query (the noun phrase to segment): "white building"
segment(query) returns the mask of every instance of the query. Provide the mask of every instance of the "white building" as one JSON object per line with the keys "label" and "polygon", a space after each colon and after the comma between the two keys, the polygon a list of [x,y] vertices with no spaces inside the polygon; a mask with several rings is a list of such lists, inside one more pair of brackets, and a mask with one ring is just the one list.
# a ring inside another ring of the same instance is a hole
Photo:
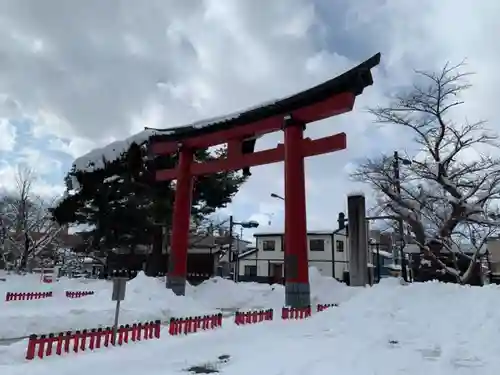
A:
{"label": "white building", "polygon": [[[284,277],[284,233],[275,232],[271,233],[257,233],[253,236],[256,238],[256,248],[241,254],[238,262],[239,280],[243,281],[250,280],[265,282],[282,282]],[[308,252],[309,266],[317,268],[321,274],[339,279],[343,279],[343,273],[348,270],[348,243],[345,231],[340,231],[312,231],[308,232]]]}

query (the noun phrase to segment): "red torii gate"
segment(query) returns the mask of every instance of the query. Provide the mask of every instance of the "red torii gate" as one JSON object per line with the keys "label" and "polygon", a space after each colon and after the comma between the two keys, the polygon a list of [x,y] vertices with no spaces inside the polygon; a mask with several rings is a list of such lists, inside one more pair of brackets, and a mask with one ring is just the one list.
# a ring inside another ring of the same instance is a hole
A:
{"label": "red torii gate", "polygon": [[[175,169],[156,171],[156,179],[160,181],[177,180],[173,216],[173,224],[167,286],[179,295],[184,295],[187,269],[187,256],[193,182],[193,176],[215,173],[221,171],[234,170],[283,161],[285,166],[285,272],[286,306],[306,306],[310,304],[310,293],[308,275],[308,252],[306,218],[304,158],[346,149],[346,133],[341,133],[315,140],[302,138],[306,124],[351,111],[357,95],[361,94],[364,88],[374,83],[370,70],[381,62],[379,53],[358,66],[339,76],[312,88],[281,100],[256,107],[241,113],[182,127],[166,129],[164,134],[156,134],[150,138],[151,152],[159,156],[179,152],[178,164]],[[222,144],[228,144],[228,157],[222,160],[198,163],[193,160],[194,150]],[[253,152],[256,137],[284,129],[284,143],[268,150]]]}

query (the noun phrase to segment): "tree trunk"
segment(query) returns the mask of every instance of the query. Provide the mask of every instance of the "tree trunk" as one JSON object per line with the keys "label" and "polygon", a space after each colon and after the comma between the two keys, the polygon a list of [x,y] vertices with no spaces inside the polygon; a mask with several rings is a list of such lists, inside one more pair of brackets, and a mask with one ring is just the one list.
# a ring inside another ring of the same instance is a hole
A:
{"label": "tree trunk", "polygon": [[433,257],[439,257],[441,251],[444,245],[441,244],[433,243],[429,243],[428,247],[430,250],[430,254],[426,247],[420,247],[420,252],[416,257],[414,264],[412,266],[412,270],[414,274],[414,281],[420,282],[424,282],[434,280],[438,280],[442,281],[442,274],[439,272],[441,268]]}
{"label": "tree trunk", "polygon": [[163,248],[164,241],[163,230],[163,226],[157,225],[154,229],[153,233],[152,250],[147,259],[146,270],[146,275],[152,277],[157,276],[161,269],[162,252]]}
{"label": "tree trunk", "polygon": [[27,270],[28,258],[29,253],[29,249],[30,243],[28,234],[25,231],[24,236],[24,245],[23,254],[21,259],[20,270],[25,271]]}

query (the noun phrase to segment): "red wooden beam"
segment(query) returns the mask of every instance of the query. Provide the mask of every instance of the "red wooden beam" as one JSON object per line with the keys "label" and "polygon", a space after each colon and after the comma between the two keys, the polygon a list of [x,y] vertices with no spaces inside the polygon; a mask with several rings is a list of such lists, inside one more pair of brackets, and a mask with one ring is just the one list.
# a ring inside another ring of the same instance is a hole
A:
{"label": "red wooden beam", "polygon": [[[250,167],[279,162],[284,160],[284,144],[279,144],[276,148],[247,154],[242,154],[236,157],[229,158],[201,163],[193,164],[191,168],[191,174],[195,176],[211,174],[223,171],[242,169],[245,167]],[[315,140],[308,139],[303,140],[302,149],[304,157],[313,156],[346,149],[346,133],[340,133]],[[156,180],[161,181],[176,180],[177,169],[169,169],[167,170],[161,170],[156,172]]]}
{"label": "red wooden beam", "polygon": [[[283,115],[265,118],[260,121],[244,125],[236,126],[230,129],[219,131],[180,141],[155,142],[151,146],[153,153],[158,155],[175,153],[178,149],[179,143],[192,148],[206,148],[233,140],[241,140],[248,137],[256,135],[261,135],[281,130],[283,123]],[[348,112],[352,110],[355,102],[355,95],[349,92],[346,92],[329,98],[323,101],[295,110],[291,114],[294,118],[306,124]]]}

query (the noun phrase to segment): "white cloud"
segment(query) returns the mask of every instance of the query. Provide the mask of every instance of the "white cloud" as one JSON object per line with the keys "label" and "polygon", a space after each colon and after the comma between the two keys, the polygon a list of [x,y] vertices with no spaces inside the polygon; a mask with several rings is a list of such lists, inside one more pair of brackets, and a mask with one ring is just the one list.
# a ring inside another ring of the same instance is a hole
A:
{"label": "white cloud", "polygon": [[17,168],[6,162],[7,161],[0,160],[0,192],[12,192],[16,191],[16,186]]}
{"label": "white cloud", "polygon": [[16,143],[17,133],[16,129],[13,124],[11,124],[9,120],[5,118],[1,119],[0,117],[0,151],[12,151]]}
{"label": "white cloud", "polygon": [[48,141],[48,148],[49,150],[61,152],[69,155],[75,158],[87,152],[94,147],[96,147],[96,142],[91,141],[87,139],[81,138],[75,138],[69,141],[64,140],[59,138],[55,138]]}
{"label": "white cloud", "polygon": [[26,165],[33,170],[36,174],[43,175],[53,173],[58,171],[61,169],[62,165],[61,161],[55,159],[46,153],[31,147],[22,147],[18,152],[17,163]]}
{"label": "white cloud", "polygon": [[37,180],[33,185],[33,194],[37,195],[50,201],[52,199],[56,197],[60,197],[64,194],[65,189],[64,185],[60,184],[52,184],[46,181],[41,179],[37,179]]}
{"label": "white cloud", "polygon": [[[492,0],[477,2],[442,0],[410,3],[397,0],[369,0],[361,2],[332,2],[324,0],[278,0],[267,2],[265,7],[255,0],[215,0],[197,1],[152,0],[145,3],[118,0],[113,8],[101,1],[67,2],[62,0],[28,1],[4,0],[0,5],[0,42],[2,53],[0,116],[23,117],[35,121],[34,135],[53,134],[67,141],[53,141],[48,147],[74,156],[113,139],[121,139],[145,126],[167,127],[231,111],[303,89],[332,77],[377,52],[382,52],[382,66],[375,70],[375,84],[359,97],[353,112],[333,119],[310,125],[306,133],[312,138],[342,131],[348,134],[348,150],[307,160],[308,208],[310,226],[334,227],[338,211],[344,209],[346,193],[359,188],[348,181],[348,172],[358,159],[370,154],[411,148],[411,138],[390,128],[375,126],[363,107],[385,103],[385,95],[411,82],[413,68],[437,68],[448,60],[455,61],[467,58],[470,68],[479,74],[471,78],[475,86],[466,97],[467,103],[461,113],[473,119],[487,119],[498,131],[499,115],[496,111],[500,80],[496,67],[500,57],[500,48],[496,42],[500,27],[496,19],[500,11],[500,3]],[[264,205],[277,203],[268,195],[272,192],[283,193],[283,165],[279,164],[252,169],[253,176],[238,195],[230,211],[241,217],[266,214]],[[258,148],[272,147],[283,138],[280,133],[259,140]],[[253,206],[252,213],[240,208]]]}
{"label": "white cloud", "polygon": [[[17,164],[9,163],[4,160],[0,160],[0,194],[16,194],[20,191],[18,191],[17,183],[19,167],[24,166],[21,164]],[[45,199],[50,199],[57,196],[61,196],[64,191],[64,185],[51,183],[35,172],[33,175],[32,194],[36,196],[39,196]]]}

